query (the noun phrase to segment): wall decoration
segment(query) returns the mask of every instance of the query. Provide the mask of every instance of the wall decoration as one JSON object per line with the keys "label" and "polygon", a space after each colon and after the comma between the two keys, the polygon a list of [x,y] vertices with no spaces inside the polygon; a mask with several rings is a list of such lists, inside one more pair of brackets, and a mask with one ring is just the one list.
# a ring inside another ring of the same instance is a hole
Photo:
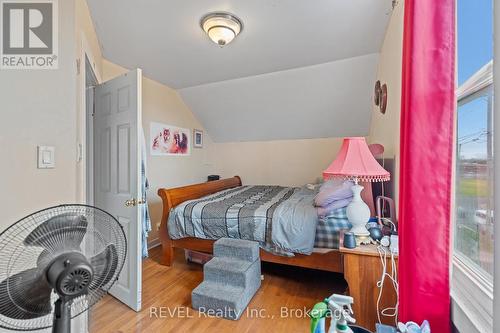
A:
{"label": "wall decoration", "polygon": [[379,80],[377,80],[375,84],[374,93],[374,102],[376,106],[378,106],[380,105],[381,89],[381,84]]}
{"label": "wall decoration", "polygon": [[193,131],[193,147],[198,148],[203,148],[203,131],[195,129]]}
{"label": "wall decoration", "polygon": [[381,88],[380,103],[380,112],[383,114],[385,114],[387,106],[387,95],[388,93],[386,84],[383,84]]}
{"label": "wall decoration", "polygon": [[190,131],[191,130],[154,122],[151,122],[150,127],[150,149],[151,155],[159,156],[166,155],[190,155],[190,138],[191,136]]}
{"label": "wall decoration", "polygon": [[378,79],[375,84],[374,91],[374,101],[375,105],[379,107],[380,113],[385,114],[387,106],[387,84],[382,85],[380,81]]}

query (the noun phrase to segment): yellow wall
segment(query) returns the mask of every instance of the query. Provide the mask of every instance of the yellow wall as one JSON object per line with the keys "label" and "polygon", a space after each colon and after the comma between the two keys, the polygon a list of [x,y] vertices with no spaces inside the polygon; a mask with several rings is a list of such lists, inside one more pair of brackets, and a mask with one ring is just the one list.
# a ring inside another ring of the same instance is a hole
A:
{"label": "yellow wall", "polygon": [[102,71],[102,54],[99,42],[87,3],[85,0],[75,0],[75,11],[76,15],[75,19],[77,28],[76,32],[77,50],[81,51],[82,46],[86,48],[90,53],[93,69],[97,75],[101,75]]}
{"label": "yellow wall", "polygon": [[[153,230],[149,238],[149,243],[154,242],[157,237],[157,225],[161,222],[162,205],[161,200],[156,193],[158,188],[163,187],[168,188],[206,181],[206,176],[213,172],[213,163],[210,159],[213,154],[213,146],[209,137],[205,132],[203,148],[191,148],[191,156],[151,156],[148,147],[147,156],[147,171],[150,188],[148,192],[148,201],[152,220]],[[143,77],[142,87],[143,101],[142,116],[146,142],[149,142],[150,122],[158,122],[190,129],[204,129],[184,103],[176,91],[149,78]],[[127,71],[126,69],[103,59],[103,80],[108,80]]]}
{"label": "yellow wall", "polygon": [[240,176],[244,184],[271,184],[289,186],[299,186],[316,181],[321,178],[322,172],[334,159],[342,142],[342,138],[328,138],[324,139],[290,140],[255,142],[215,143],[215,156],[216,172],[223,177]]}
{"label": "yellow wall", "polygon": [[398,183],[399,178],[400,118],[401,109],[402,61],[403,38],[404,18],[404,2],[400,1],[393,12],[386,33],[379,60],[377,78],[382,84],[386,83],[388,88],[388,99],[386,113],[384,114],[380,113],[379,108],[374,105],[369,141],[372,143],[380,143],[384,145],[385,149],[384,157],[388,158],[395,158],[396,162],[396,169],[395,174],[391,175],[393,177],[395,186],[395,198],[397,202],[399,187]]}

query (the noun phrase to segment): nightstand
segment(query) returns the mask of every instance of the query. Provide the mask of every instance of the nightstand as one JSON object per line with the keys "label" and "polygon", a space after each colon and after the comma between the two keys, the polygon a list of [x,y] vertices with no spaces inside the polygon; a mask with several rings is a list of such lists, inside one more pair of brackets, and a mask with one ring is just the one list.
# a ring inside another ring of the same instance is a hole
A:
{"label": "nightstand", "polygon": [[[380,289],[377,286],[377,282],[381,279],[382,271],[381,261],[376,245],[362,245],[352,249],[344,248],[341,242],[339,250],[343,256],[344,276],[348,284],[348,294],[354,298],[353,310],[357,325],[364,327],[375,332],[375,325],[378,321],[377,314],[377,301]],[[380,309],[395,306],[397,299],[396,293],[389,278],[386,278],[380,303]],[[389,325],[394,325],[394,317],[388,317],[381,315],[382,323]],[[387,271],[390,275],[392,271],[390,253],[387,247]],[[395,255],[396,266],[397,264],[397,255]]]}

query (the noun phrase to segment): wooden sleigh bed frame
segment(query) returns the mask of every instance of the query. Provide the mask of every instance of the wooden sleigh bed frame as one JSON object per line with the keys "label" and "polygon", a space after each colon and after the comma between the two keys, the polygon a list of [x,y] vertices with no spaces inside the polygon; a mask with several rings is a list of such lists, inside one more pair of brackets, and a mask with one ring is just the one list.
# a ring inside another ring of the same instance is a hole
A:
{"label": "wooden sleigh bed frame", "polygon": [[[180,204],[188,200],[196,199],[211,194],[227,189],[242,186],[241,178],[238,176],[231,178],[186,186],[169,189],[159,188],[158,195],[163,199],[163,213],[159,232],[162,248],[162,255],[161,264],[168,266],[172,265],[174,257],[174,248],[186,249],[208,253],[212,253],[214,240],[201,239],[192,237],[179,239],[175,240],[170,238],[167,226],[170,210]],[[314,252],[310,255],[295,254],[295,257],[286,257],[275,255],[261,249],[260,254],[262,261],[320,270],[343,273],[343,266],[342,257],[339,250],[329,249],[321,252]]]}

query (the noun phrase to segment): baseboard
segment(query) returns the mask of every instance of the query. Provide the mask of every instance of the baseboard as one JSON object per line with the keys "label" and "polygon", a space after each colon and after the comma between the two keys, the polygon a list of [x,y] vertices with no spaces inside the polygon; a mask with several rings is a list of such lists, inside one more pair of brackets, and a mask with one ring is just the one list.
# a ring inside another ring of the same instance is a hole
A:
{"label": "baseboard", "polygon": [[160,239],[158,238],[154,238],[156,239],[153,239],[149,241],[148,242],[148,250],[150,250],[161,245]]}

